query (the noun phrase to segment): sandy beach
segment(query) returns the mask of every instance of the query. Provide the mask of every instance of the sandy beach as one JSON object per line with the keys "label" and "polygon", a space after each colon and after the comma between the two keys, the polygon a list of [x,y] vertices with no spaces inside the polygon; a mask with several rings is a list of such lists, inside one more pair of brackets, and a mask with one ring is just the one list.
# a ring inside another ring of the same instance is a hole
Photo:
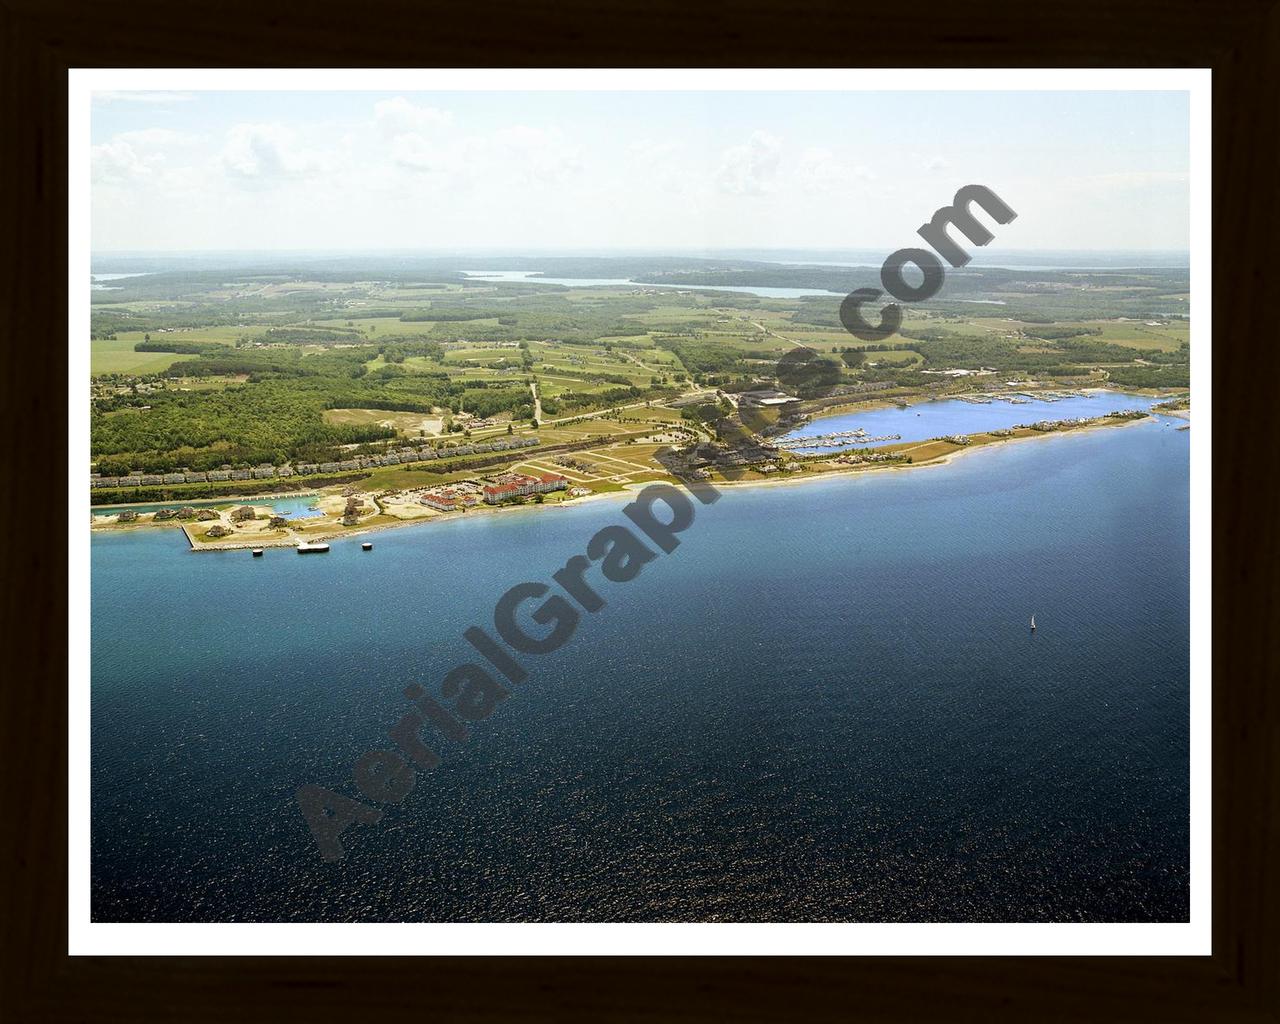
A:
{"label": "sandy beach", "polygon": [[[555,502],[475,507],[464,512],[439,512],[423,508],[420,516],[387,522],[381,510],[369,516],[369,522],[346,527],[333,522],[295,531],[292,524],[283,532],[266,530],[267,517],[256,519],[237,529],[229,518],[229,510],[220,512],[218,522],[237,531],[222,540],[198,540],[192,528],[207,529],[213,521],[157,522],[149,518],[126,524],[116,522],[94,523],[92,529],[99,531],[133,530],[165,526],[181,528],[193,552],[296,547],[300,541],[325,542],[368,536],[382,531],[517,511],[545,513],[605,500],[629,500],[648,483],[634,482],[612,491],[592,494]],[[871,463],[795,473],[783,473],[774,478],[736,481],[710,481],[717,490],[728,491],[744,488],[793,486],[815,481],[841,479],[882,471],[905,471],[949,465],[964,455],[1003,444],[1035,440],[1048,441],[1060,434],[1150,422],[1150,416],[1141,419],[1105,420],[1065,430],[990,439],[921,461],[910,463]],[[340,495],[319,495],[316,500],[332,514],[345,501]],[[251,500],[260,501],[269,497],[296,498],[296,493],[269,496],[253,495]],[[1174,410],[1165,414],[1189,420],[1189,410]],[[236,505],[248,499],[229,497],[218,504]],[[378,508],[372,494],[357,495]],[[917,448],[933,442],[919,442]],[[680,483],[671,477],[668,482]]]}

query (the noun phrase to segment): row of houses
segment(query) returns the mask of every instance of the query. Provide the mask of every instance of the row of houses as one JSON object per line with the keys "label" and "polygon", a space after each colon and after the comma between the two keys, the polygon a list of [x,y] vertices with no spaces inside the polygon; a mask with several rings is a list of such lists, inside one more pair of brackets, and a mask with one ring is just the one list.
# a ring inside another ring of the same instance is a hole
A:
{"label": "row of houses", "polygon": [[170,484],[242,481],[337,473],[404,464],[526,448],[537,445],[539,439],[530,437],[509,437],[492,442],[437,449],[430,447],[400,449],[381,455],[331,462],[276,466],[265,463],[249,469],[223,469],[204,472],[176,472],[164,474],[137,474],[121,477],[102,476],[96,473],[90,473],[90,489],[156,486]]}

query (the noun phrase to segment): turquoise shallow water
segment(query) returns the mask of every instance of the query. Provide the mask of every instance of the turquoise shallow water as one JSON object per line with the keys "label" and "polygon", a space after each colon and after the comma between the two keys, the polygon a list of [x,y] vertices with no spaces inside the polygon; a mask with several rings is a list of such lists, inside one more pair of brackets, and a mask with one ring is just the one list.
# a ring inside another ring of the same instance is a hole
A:
{"label": "turquoise shallow water", "polygon": [[473,622],[489,626],[496,598],[521,580],[545,580],[600,527],[625,520],[610,500],[379,533],[373,552],[339,541],[328,556],[190,552],[178,531],[140,531],[92,540],[92,895],[96,920],[576,920],[1185,921],[1188,910],[1188,435],[1155,422],[1045,438],[972,453],[947,466],[728,492],[631,583],[595,582],[607,603],[555,654],[519,656],[531,675],[465,743],[439,745],[444,761],[377,825],[349,830],[345,861],[323,863],[292,800],[297,786],[314,782],[353,796],[352,766],[410,706],[400,691],[415,680],[437,694],[443,673],[472,656],[460,633]]}
{"label": "turquoise shallow water", "polygon": [[263,498],[225,499],[184,502],[161,502],[103,507],[93,510],[95,515],[107,516],[129,509],[143,514],[165,508],[180,508],[186,506],[197,508],[221,507],[231,505],[247,505],[271,508],[275,514],[288,518],[308,518],[323,515],[323,512],[309,512],[309,506],[316,502],[317,495],[313,493],[304,495],[294,495]]}

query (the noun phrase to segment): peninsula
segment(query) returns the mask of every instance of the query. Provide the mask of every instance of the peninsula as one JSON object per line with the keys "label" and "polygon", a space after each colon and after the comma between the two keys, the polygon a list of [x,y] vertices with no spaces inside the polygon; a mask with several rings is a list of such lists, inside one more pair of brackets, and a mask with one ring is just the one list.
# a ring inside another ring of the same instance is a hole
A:
{"label": "peninsula", "polygon": [[[585,500],[656,479],[708,480],[728,485],[935,464],[963,450],[1061,431],[1121,423],[1148,413],[1188,416],[1190,329],[1184,270],[1047,271],[965,270],[951,274],[943,294],[909,309],[892,344],[863,344],[840,328],[832,268],[689,260],[650,261],[545,259],[516,279],[461,270],[439,259],[421,259],[410,268],[350,261],[347,267],[222,267],[186,272],[141,272],[94,287],[89,489],[95,529],[180,526],[195,550],[297,544],[399,525]],[[306,517],[276,514],[266,495],[314,494]],[[774,297],[774,277],[807,294]],[[799,380],[785,368],[800,352],[807,362]],[[569,274],[623,283],[574,285]],[[759,292],[718,290],[718,279]],[[856,284],[859,270],[838,270],[845,282]]]}

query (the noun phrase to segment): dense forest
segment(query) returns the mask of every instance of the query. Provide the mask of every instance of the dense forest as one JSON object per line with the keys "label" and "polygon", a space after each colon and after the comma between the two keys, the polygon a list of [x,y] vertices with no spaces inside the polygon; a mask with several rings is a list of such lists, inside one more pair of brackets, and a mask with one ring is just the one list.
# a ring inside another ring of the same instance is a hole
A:
{"label": "dense forest", "polygon": [[379,354],[377,347],[344,348],[307,356],[298,348],[239,349],[215,344],[196,359],[177,362],[162,375],[171,378],[243,377],[244,382],[208,391],[155,390],[97,398],[92,405],[91,449],[104,473],[137,468],[156,470],[185,466],[197,472],[218,466],[325,459],[336,446],[392,437],[394,432],[379,426],[327,424],[323,414],[329,408],[361,408],[430,413],[435,407],[487,416],[506,411],[518,416],[532,415],[532,401],[527,387],[456,381],[445,372],[409,374],[392,364],[370,374],[365,363]]}

